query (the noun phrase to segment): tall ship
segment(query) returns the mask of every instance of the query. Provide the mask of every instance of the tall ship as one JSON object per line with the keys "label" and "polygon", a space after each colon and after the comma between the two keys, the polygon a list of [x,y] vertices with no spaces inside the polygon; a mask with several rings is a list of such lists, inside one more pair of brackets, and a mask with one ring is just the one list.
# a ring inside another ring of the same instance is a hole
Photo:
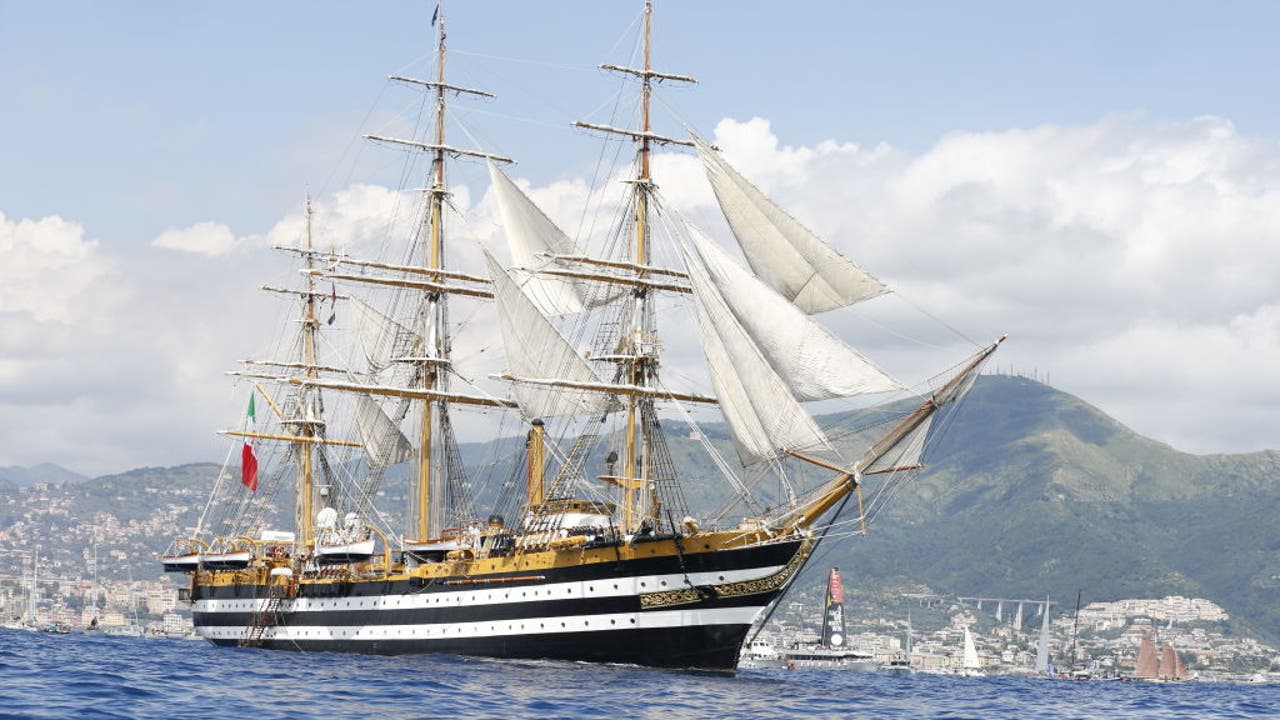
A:
{"label": "tall ship", "polygon": [[[655,70],[651,63],[653,6],[644,4],[636,66],[602,65],[639,90],[635,125],[574,122],[579,129],[635,150],[612,228],[571,238],[503,171],[510,159],[446,136],[449,103],[490,95],[447,78],[445,17],[436,9],[434,71],[427,79],[396,75],[390,79],[423,92],[430,122],[421,137],[364,136],[374,143],[421,155],[425,181],[418,218],[380,257],[362,257],[321,247],[335,241],[313,237],[310,200],[304,237],[280,248],[299,263],[297,282],[262,288],[296,307],[278,356],[248,360],[232,374],[246,392],[244,423],[225,432],[234,444],[193,537],[177,538],[162,559],[166,571],[187,574],[195,631],[214,644],[296,651],[445,653],[502,658],[540,658],[733,671],[749,629],[787,590],[821,542],[865,530],[864,486],[884,488],[921,468],[924,448],[1000,343],[981,347],[912,391],[820,323],[819,315],[850,308],[891,292],[885,284],[827,244],[761,192],[702,137],[657,134],[650,123],[656,85],[693,83],[693,77]],[[696,152],[745,262],[672,210],[650,173],[658,147]],[[454,244],[450,171],[458,161],[487,167],[510,259]],[[662,338],[697,338],[705,357],[710,390],[668,375]],[[673,432],[723,484],[714,510],[692,510],[685,491],[713,480],[682,477]],[[856,407],[852,424],[823,429],[804,405],[843,397]],[[492,427],[487,459],[468,461],[454,425]],[[468,363],[499,338],[505,367],[487,387]],[[721,416],[726,437],[700,432],[696,417]],[[384,507],[398,473],[409,476],[402,504]],[[478,255],[478,268],[453,261]]]}

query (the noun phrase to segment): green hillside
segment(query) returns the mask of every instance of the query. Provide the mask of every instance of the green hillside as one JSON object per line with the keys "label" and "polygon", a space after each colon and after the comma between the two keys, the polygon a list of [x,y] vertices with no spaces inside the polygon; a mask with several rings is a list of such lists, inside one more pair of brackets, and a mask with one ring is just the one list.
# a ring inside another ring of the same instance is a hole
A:
{"label": "green hillside", "polygon": [[831,552],[834,562],[870,581],[902,576],[946,592],[968,595],[1068,598],[1081,588],[1087,598],[1106,599],[1177,594],[1207,597],[1273,639],[1280,635],[1280,454],[1274,451],[1237,455],[1192,456],[1138,435],[1079,399],[1027,379],[989,375],[982,379],[960,410],[963,416],[929,449],[927,470],[900,491],[868,536],[839,543]]}

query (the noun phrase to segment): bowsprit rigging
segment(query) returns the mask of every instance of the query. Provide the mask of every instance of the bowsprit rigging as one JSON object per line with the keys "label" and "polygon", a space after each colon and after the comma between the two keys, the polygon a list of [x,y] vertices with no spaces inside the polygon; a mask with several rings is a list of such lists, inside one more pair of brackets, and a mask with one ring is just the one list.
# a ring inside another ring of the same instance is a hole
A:
{"label": "bowsprit rigging", "polygon": [[[434,121],[424,138],[366,135],[367,140],[429,159],[422,215],[395,258],[363,258],[314,247],[309,199],[304,243],[278,248],[299,260],[298,286],[262,288],[299,304],[293,357],[248,360],[232,375],[251,381],[257,422],[225,433],[246,445],[239,484],[225,466],[195,536],[177,541],[163,560],[166,570],[189,574],[196,630],[214,644],[381,653],[439,652],[510,658],[548,658],[732,671],[749,629],[787,590],[848,499],[856,497],[863,532],[863,479],[918,470],[938,412],[962,398],[999,340],[945,373],[930,392],[857,434],[828,435],[803,403],[901,393],[903,385],[815,319],[818,313],[874,300],[890,288],[799,224],[695,134],[687,140],[654,132],[649,111],[656,84],[696,81],[652,68],[652,3],[645,1],[639,66],[601,65],[640,86],[636,125],[575,122],[576,127],[636,145],[634,166],[610,239],[570,238],[502,169],[511,158],[451,143],[445,134],[450,99],[492,95],[447,81],[445,17],[437,10],[434,79],[390,78],[426,94]],[[448,168],[454,161],[485,162],[512,263],[484,248],[482,268],[449,267]],[[650,170],[659,146],[695,150],[747,265],[670,211]],[[688,479],[660,413],[717,410],[728,427],[724,453],[689,424],[732,490],[718,495],[721,512],[695,519],[686,491]],[[476,369],[454,355],[453,303],[492,316],[504,350],[503,391],[489,392],[473,384]],[[457,412],[488,412],[499,432],[506,422],[521,424],[523,445],[515,461],[470,474],[454,429]],[[711,388],[668,381],[662,354],[667,323],[683,323],[705,353]],[[406,506],[388,514],[376,503],[385,473],[394,466],[412,469]],[[292,530],[270,528],[275,498],[293,502]],[[824,478],[806,489],[795,482],[800,467]],[[667,267],[653,249],[662,242],[680,265]],[[764,478],[777,478],[782,493],[764,493]],[[693,312],[668,313],[673,297]],[[260,468],[248,482],[249,454]],[[733,467],[730,443],[746,476]],[[727,521],[735,507],[748,516]]]}

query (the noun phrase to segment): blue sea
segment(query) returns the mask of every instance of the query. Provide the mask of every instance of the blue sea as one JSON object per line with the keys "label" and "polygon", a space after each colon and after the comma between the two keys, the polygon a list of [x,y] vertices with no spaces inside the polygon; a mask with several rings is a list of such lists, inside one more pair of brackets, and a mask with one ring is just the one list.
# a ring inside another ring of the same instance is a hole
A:
{"label": "blue sea", "polygon": [[283,653],[252,649],[218,649],[204,642],[77,635],[60,636],[0,629],[0,718],[235,718],[243,720],[282,718],[611,718],[616,720],[706,718],[955,718],[991,719],[1076,718],[1119,720],[1130,718],[1280,718],[1280,685],[1234,685],[1199,683],[1166,685],[1108,682],[1077,682],[1014,678],[965,678],[921,675],[898,677],[880,674],[832,671],[745,671],[733,677],[625,667],[553,662],[501,661],[438,656],[376,657],[322,653]]}

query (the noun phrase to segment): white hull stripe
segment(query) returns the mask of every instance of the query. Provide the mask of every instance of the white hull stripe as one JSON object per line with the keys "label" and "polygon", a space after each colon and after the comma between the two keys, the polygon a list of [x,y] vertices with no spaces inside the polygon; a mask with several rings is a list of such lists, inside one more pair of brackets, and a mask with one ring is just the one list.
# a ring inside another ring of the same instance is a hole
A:
{"label": "white hull stripe", "polygon": [[[479,589],[474,587],[447,591],[428,591],[409,594],[346,597],[342,598],[301,598],[281,603],[280,612],[329,612],[337,610],[409,610],[422,608],[467,607],[482,605],[502,605],[553,600],[636,596],[642,593],[688,588],[683,574],[656,575],[527,585],[510,588]],[[732,571],[691,573],[687,576],[694,585],[704,586],[763,578],[778,572],[784,566],[777,565]],[[194,612],[255,612],[266,605],[266,598],[240,600],[226,599],[200,599],[193,605]]]}
{"label": "white hull stripe", "polygon": [[[763,605],[712,609],[691,609],[629,613],[543,617],[514,620],[432,624],[353,626],[275,626],[265,629],[263,640],[327,641],[444,640],[505,636],[591,632],[717,625],[750,625],[764,609]],[[236,626],[205,626],[198,628],[200,636],[212,640],[237,640],[243,637],[245,628]]]}

